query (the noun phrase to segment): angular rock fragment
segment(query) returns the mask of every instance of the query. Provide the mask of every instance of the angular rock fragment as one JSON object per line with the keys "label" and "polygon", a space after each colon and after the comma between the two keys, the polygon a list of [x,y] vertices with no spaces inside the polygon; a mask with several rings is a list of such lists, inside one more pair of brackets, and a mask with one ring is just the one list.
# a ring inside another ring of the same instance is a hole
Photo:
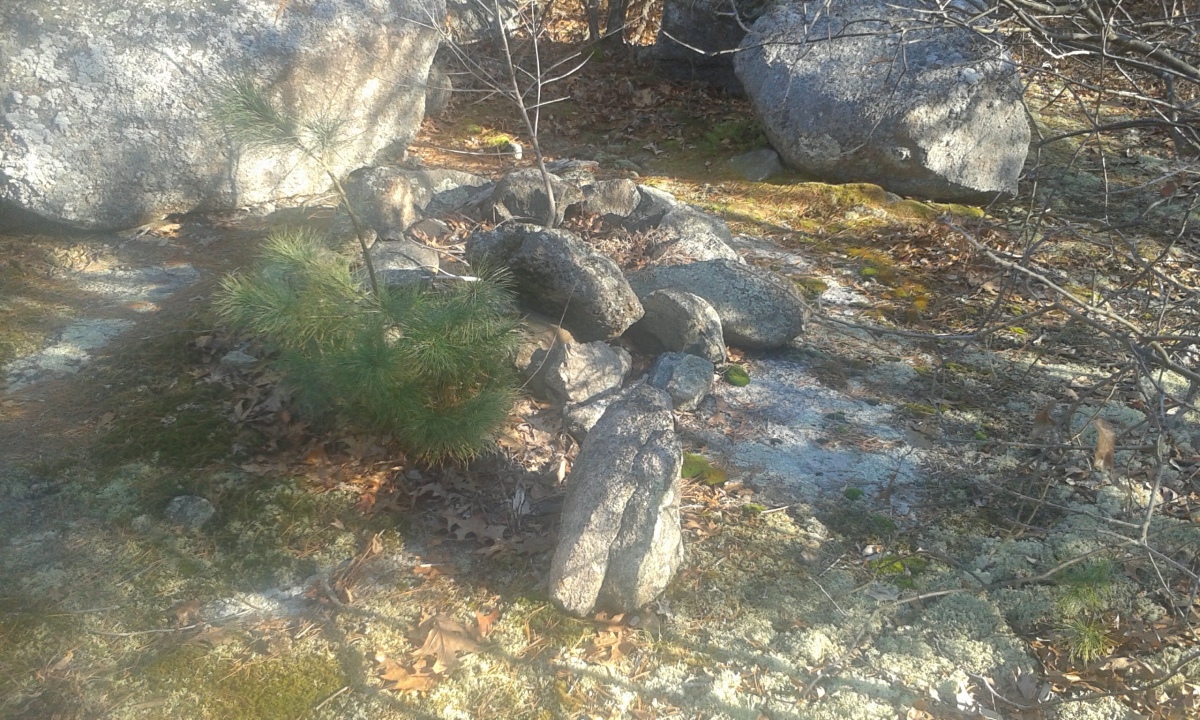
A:
{"label": "angular rock fragment", "polygon": [[559,540],[552,562],[549,580],[551,598],[566,611],[581,616],[600,610],[623,612],[635,610],[661,595],[682,561],[683,551],[679,509],[680,491],[681,445],[675,433],[670,399],[664,391],[642,384],[620,393],[589,433],[580,450],[570,474],[560,524]]}

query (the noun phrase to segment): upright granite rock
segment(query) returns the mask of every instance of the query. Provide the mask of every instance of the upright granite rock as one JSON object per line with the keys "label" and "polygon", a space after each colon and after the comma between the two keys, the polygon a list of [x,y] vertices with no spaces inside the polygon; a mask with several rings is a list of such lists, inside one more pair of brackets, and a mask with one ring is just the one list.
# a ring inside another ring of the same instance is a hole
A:
{"label": "upright granite rock", "polygon": [[[989,201],[999,194],[1013,194],[1031,140],[1017,67],[994,34],[982,35],[970,29],[969,14],[937,0],[841,0],[835,3],[778,4],[755,22],[735,58],[736,70],[772,145],[790,165],[823,180],[876,183],[895,193],[949,201]],[[942,11],[957,15],[958,24],[934,20]]]}
{"label": "upright granite rock", "polygon": [[369,164],[382,149],[410,141],[422,119],[424,83],[440,37],[436,28],[444,12],[444,0],[351,0],[292,3],[282,10],[278,0],[175,0],[171,3],[122,0],[5,0],[0,3],[0,202],[85,229],[130,228],[166,213],[229,208],[327,191],[329,179],[317,165],[297,154],[234,146],[213,117],[213,108],[234,79],[249,79],[302,119],[334,118],[340,121],[343,141],[331,164],[338,175]]}
{"label": "upright granite rock", "polygon": [[785,345],[803,332],[806,315],[806,306],[797,289],[779,276],[746,264],[722,259],[679,265],[653,266],[633,273],[628,280],[640,297],[665,289],[690,292],[706,300],[719,315],[725,343],[745,349],[768,349]]}
{"label": "upright granite rock", "polygon": [[568,479],[557,547],[552,562],[549,581],[551,597],[566,611],[583,617],[599,609],[611,612],[630,612],[655,599],[663,592],[684,558],[680,525],[680,493],[681,445],[675,433],[670,399],[664,391],[644,384],[628,389],[615,399],[585,438]]}
{"label": "upright granite rock", "polygon": [[359,222],[366,228],[374,230],[380,239],[395,240],[403,237],[405,231],[417,218],[410,181],[402,168],[384,167],[360,168],[349,175],[343,183],[343,188]]}
{"label": "upright granite rock", "polygon": [[548,317],[563,317],[562,325],[579,341],[607,340],[619,336],[644,313],[640,302],[617,265],[610,259],[595,252],[576,236],[568,231],[518,223],[501,225],[492,231],[470,235],[466,244],[467,260],[474,265],[487,264],[506,266],[512,273],[519,295]]}

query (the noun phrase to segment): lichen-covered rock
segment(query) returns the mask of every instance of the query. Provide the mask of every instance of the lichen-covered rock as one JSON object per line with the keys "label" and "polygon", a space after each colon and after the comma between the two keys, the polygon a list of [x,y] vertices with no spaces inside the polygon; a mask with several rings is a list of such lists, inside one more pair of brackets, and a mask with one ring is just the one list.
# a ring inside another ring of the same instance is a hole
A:
{"label": "lichen-covered rock", "polygon": [[639,296],[643,297],[657,290],[670,289],[694,293],[708,302],[720,317],[724,339],[727,344],[747,349],[767,349],[785,345],[803,332],[806,313],[805,303],[794,286],[770,272],[748,265],[722,259],[679,265],[652,266],[632,274],[628,280]]}
{"label": "lichen-covered rock", "polygon": [[635,610],[661,595],[682,561],[683,549],[680,522],[680,491],[681,445],[675,433],[670,399],[664,391],[643,384],[628,389],[615,399],[584,440],[567,481],[566,495],[560,522],[559,540],[552,561],[549,581],[551,598],[568,612],[585,617],[598,609],[620,613]]}
{"label": "lichen-covered rock", "polygon": [[578,341],[607,340],[618,336],[643,315],[642,307],[629,283],[613,261],[595,252],[577,237],[568,231],[525,224],[506,224],[488,232],[472,234],[466,241],[466,257],[472,265],[488,264],[505,266],[511,271],[519,295],[548,317],[563,317],[562,324]]}
{"label": "lichen-covered rock", "polygon": [[546,399],[559,405],[584,403],[598,396],[620,388],[632,366],[631,355],[622,348],[614,348],[601,341],[586,343],[557,343],[548,351],[536,350],[531,357],[530,369],[534,371],[533,385],[544,392]]}
{"label": "lichen-covered rock", "polygon": [[[516,220],[524,222],[544,223],[549,216],[550,206],[543,175],[537,168],[513,171],[498,182],[486,206],[497,221]],[[584,201],[583,194],[577,186],[561,179],[552,174],[548,174],[554,196],[555,208],[554,225],[561,224],[567,207]]]}
{"label": "lichen-covered rock", "polygon": [[375,231],[380,239],[395,240],[403,237],[404,232],[417,218],[410,181],[401,168],[385,167],[360,168],[349,175],[343,183],[347,198],[360,225]]}
{"label": "lichen-covered rock", "polygon": [[649,256],[656,261],[674,263],[722,259],[742,262],[741,257],[728,244],[733,238],[725,222],[686,205],[679,205],[666,214],[658,224],[657,240],[649,249]]}
{"label": "lichen-covered rock", "polygon": [[650,353],[674,352],[691,353],[715,363],[722,363],[726,360],[727,354],[720,317],[707,301],[692,293],[674,289],[665,289],[652,292],[642,297],[641,301],[645,312],[642,318],[627,331],[626,335],[642,349]]}
{"label": "lichen-covered rock", "polygon": [[647,381],[650,385],[666,390],[670,396],[676,409],[685,410],[693,410],[713,388],[715,367],[711,361],[692,354],[680,353],[665,353],[658,357],[647,376]]}
{"label": "lichen-covered rock", "polygon": [[340,120],[342,143],[330,162],[337,176],[367,164],[384,148],[409,142],[422,119],[424,83],[439,40],[437,26],[444,12],[443,0],[346,0],[342,2],[294,3],[281,12],[278,0],[94,0],[4,0],[0,12],[0,201],[57,221],[88,229],[131,228],[167,213],[230,208],[327,191],[330,181],[322,168],[299,154],[234,146],[211,113],[234,77],[244,77],[267,89],[289,111],[308,119],[327,117]]}
{"label": "lichen-covered rock", "polygon": [[[932,0],[898,0],[884,4],[871,0],[847,0],[836,3],[780,3],[756,21],[735,58],[736,70],[772,145],[790,165],[818,178],[840,182],[872,181],[896,193],[950,201],[987,201],[999,194],[1014,194],[1031,139],[1017,66],[992,32],[984,37],[969,27],[975,7],[963,11]],[[954,14],[959,24],[929,19],[943,12]]]}

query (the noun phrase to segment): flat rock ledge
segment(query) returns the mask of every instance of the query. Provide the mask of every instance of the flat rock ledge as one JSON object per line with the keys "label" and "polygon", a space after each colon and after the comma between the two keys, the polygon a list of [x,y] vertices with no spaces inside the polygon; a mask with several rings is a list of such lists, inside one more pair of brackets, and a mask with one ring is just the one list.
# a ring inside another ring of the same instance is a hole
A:
{"label": "flat rock ledge", "polygon": [[566,611],[581,617],[597,611],[624,612],[636,610],[660,596],[683,560],[680,507],[681,444],[675,432],[671,400],[665,391],[642,384],[620,393],[585,438],[569,478],[561,519],[559,542],[552,561],[549,583],[551,598]]}

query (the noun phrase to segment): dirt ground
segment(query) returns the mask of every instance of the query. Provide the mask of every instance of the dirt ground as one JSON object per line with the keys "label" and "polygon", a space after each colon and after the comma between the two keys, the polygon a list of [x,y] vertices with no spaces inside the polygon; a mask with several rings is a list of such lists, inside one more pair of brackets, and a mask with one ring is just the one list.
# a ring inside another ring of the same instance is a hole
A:
{"label": "dirt ground", "polygon": [[[986,337],[935,342],[996,301],[998,275],[946,228],[975,221],[1009,234],[1028,197],[983,210],[890,199],[873,186],[829,186],[792,175],[750,184],[723,166],[728,157],[762,142],[743,102],[627,69],[630,89],[613,100],[604,68],[579,75],[547,121],[547,153],[599,160],[602,174],[653,184],[728,220],[748,261],[784,274],[811,297],[817,322],[788,349],[736,355],[752,379],[744,388],[722,382],[703,406],[678,418],[688,448],[720,471],[685,480],[686,564],[664,598],[637,614],[576,619],[550,605],[544,587],[558,506],[576,447],[551,409],[527,398],[516,407],[496,452],[467,466],[421,467],[378,438],[312,428],[292,411],[264,346],[223,329],[210,308],[212,293],[225,273],[247,266],[269,228],[328,213],[328,206],[172,220],[130,235],[11,234],[0,239],[0,359],[5,366],[0,417],[0,716],[16,718],[1050,718],[1189,717],[1200,701],[1195,605],[1186,598],[1200,542],[1195,501],[1200,426],[1192,415],[1179,431],[1172,501],[1150,523],[1157,556],[1131,550],[1112,534],[1139,518],[1150,497],[1145,450],[1130,431],[1116,447],[1112,473],[1091,467],[1097,432],[1091,424],[1046,436],[1039,413],[1106,374],[1107,350],[1069,327],[1035,319]],[[515,165],[510,157],[471,155],[522,133],[504,103],[456,102],[448,120],[430,121],[411,152],[425,162],[496,177]],[[1127,388],[1082,405],[1121,429],[1138,427],[1137,395]],[[1094,165],[1062,172],[1061,213],[1080,211]],[[203,497],[216,513],[202,528],[188,528],[167,510],[178,497]],[[1062,271],[1084,286],[1094,281],[1084,247],[1062,243]],[[1133,188],[1167,162],[1139,145],[1125,182]],[[1196,285],[1195,247],[1177,256],[1178,278]],[[1047,353],[1034,338],[1063,334],[1074,351]],[[1014,318],[1037,300],[1012,296]],[[455,241],[473,227],[459,218]]]}

